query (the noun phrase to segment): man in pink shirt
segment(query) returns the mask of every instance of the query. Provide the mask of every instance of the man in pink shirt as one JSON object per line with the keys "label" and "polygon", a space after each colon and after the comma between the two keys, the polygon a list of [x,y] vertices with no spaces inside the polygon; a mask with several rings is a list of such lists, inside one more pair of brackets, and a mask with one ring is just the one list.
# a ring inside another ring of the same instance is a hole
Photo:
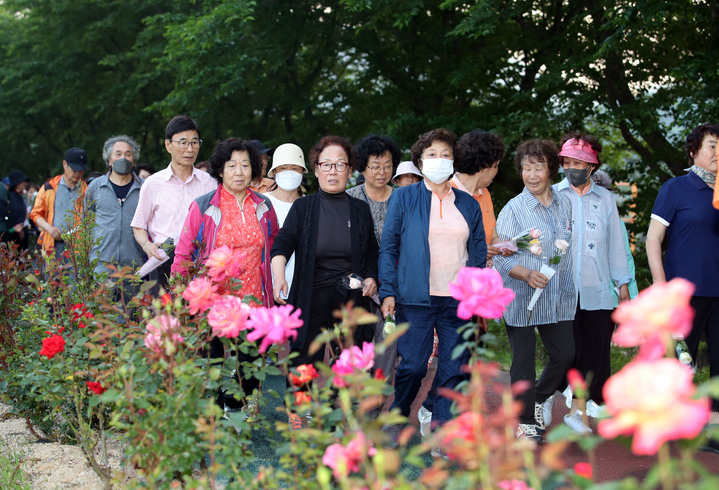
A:
{"label": "man in pink shirt", "polygon": [[[165,148],[172,158],[168,167],[148,177],[141,188],[138,205],[131,224],[135,239],[149,257],[163,258],[158,252],[159,246],[170,239],[174,245],[178,240],[191,202],[198,197],[216,189],[218,183],[208,173],[195,169],[194,164],[202,143],[199,126],[192,118],[182,115],[177,115],[168,123],[165,133]],[[162,285],[166,285],[174,253],[170,253],[170,259],[161,266],[154,277]]]}

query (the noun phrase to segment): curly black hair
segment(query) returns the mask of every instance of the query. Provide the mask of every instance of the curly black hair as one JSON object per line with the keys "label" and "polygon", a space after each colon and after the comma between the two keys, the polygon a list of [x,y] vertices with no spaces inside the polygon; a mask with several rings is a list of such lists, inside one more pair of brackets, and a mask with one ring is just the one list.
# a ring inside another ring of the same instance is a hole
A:
{"label": "curly black hair", "polygon": [[401,151],[398,145],[392,139],[387,136],[383,135],[370,134],[357,142],[354,147],[357,159],[357,163],[356,170],[362,173],[366,169],[368,161],[372,156],[380,156],[389,151],[392,159],[392,176],[401,160]]}
{"label": "curly black hair", "polygon": [[235,137],[223,141],[215,147],[212,154],[209,159],[210,167],[209,173],[213,177],[220,183],[222,183],[222,179],[221,175],[224,170],[226,162],[230,160],[233,151],[247,151],[250,159],[251,168],[252,172],[251,179],[254,180],[260,177],[262,172],[262,162],[259,153],[246,141],[240,138]]}
{"label": "curly black hair", "polygon": [[481,170],[492,167],[495,163],[501,160],[504,155],[505,150],[505,146],[500,136],[494,133],[478,130],[474,130],[464,134],[460,139],[459,144],[461,158],[455,161],[454,167],[456,172],[468,175],[473,175]]}

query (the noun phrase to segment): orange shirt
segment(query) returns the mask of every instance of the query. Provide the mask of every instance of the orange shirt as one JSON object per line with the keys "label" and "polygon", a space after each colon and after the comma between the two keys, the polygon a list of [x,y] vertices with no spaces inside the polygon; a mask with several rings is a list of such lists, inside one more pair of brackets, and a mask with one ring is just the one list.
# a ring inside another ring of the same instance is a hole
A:
{"label": "orange shirt", "polygon": [[[482,213],[483,225],[485,232],[487,246],[490,245],[493,237],[493,231],[496,225],[496,220],[493,205],[490,194],[487,188],[479,189],[479,194],[473,196],[480,206]],[[455,174],[451,181],[452,186],[466,192],[471,194],[468,190]]]}
{"label": "orange shirt", "polygon": [[[255,204],[247,192],[241,208],[236,197],[228,192],[223,186],[220,197],[220,207],[222,214],[222,219],[217,233],[216,248],[226,245],[235,250],[238,249],[245,253],[240,279],[242,283],[242,288],[237,294],[241,296],[252,295],[262,302],[262,253],[264,245],[262,230],[257,217]],[[221,294],[229,294],[229,284],[220,284],[217,291]]]}

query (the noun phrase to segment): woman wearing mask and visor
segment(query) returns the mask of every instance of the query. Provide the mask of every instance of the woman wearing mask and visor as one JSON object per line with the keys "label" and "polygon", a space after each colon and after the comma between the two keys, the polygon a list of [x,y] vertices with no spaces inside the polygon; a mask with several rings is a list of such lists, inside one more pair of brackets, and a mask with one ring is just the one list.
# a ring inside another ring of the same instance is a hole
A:
{"label": "woman wearing mask and visor", "polygon": [[[291,143],[285,143],[275,149],[272,159],[272,165],[268,173],[269,178],[274,178],[275,182],[264,195],[269,198],[276,212],[279,226],[281,229],[293,203],[303,195],[300,187],[303,178],[303,174],[307,172],[303,150],[298,146]],[[289,289],[292,284],[295,262],[294,252],[285,266],[285,277]]]}
{"label": "woman wearing mask and visor", "polygon": [[[419,183],[396,189],[390,198],[382,236],[379,258],[380,293],[383,315],[394,314],[398,323],[410,322],[409,332],[398,339],[398,354],[402,359],[395,376],[395,396],[392,408],[400,407],[402,415],[407,416],[427,370],[427,362],[433,350],[433,330],[436,326],[439,339],[438,366],[438,387],[453,388],[467,376],[460,369],[468,361],[469,351],[454,359],[451,353],[462,339],[456,330],[466,322],[457,317],[458,301],[451,296],[448,286],[463,266],[485,267],[487,249],[480,206],[472,196],[452,186],[450,180],[454,172],[453,164],[458,152],[456,137],[447,129],[435,129],[422,135],[411,149],[413,162],[425,177]],[[451,399],[439,396],[434,405],[434,418],[441,424],[451,419]],[[396,443],[401,426],[389,426],[384,428]]]}

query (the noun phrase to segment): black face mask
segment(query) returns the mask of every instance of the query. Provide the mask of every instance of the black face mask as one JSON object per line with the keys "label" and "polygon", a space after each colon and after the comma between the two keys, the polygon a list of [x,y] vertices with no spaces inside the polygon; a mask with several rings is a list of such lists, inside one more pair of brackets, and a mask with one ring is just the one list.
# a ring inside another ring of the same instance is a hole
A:
{"label": "black face mask", "polygon": [[120,175],[126,175],[132,172],[134,166],[133,162],[123,158],[113,162],[112,165],[114,172]]}
{"label": "black face mask", "polygon": [[578,187],[583,185],[587,182],[591,168],[589,165],[587,168],[583,170],[567,168],[564,169],[564,172],[571,185],[574,187]]}

